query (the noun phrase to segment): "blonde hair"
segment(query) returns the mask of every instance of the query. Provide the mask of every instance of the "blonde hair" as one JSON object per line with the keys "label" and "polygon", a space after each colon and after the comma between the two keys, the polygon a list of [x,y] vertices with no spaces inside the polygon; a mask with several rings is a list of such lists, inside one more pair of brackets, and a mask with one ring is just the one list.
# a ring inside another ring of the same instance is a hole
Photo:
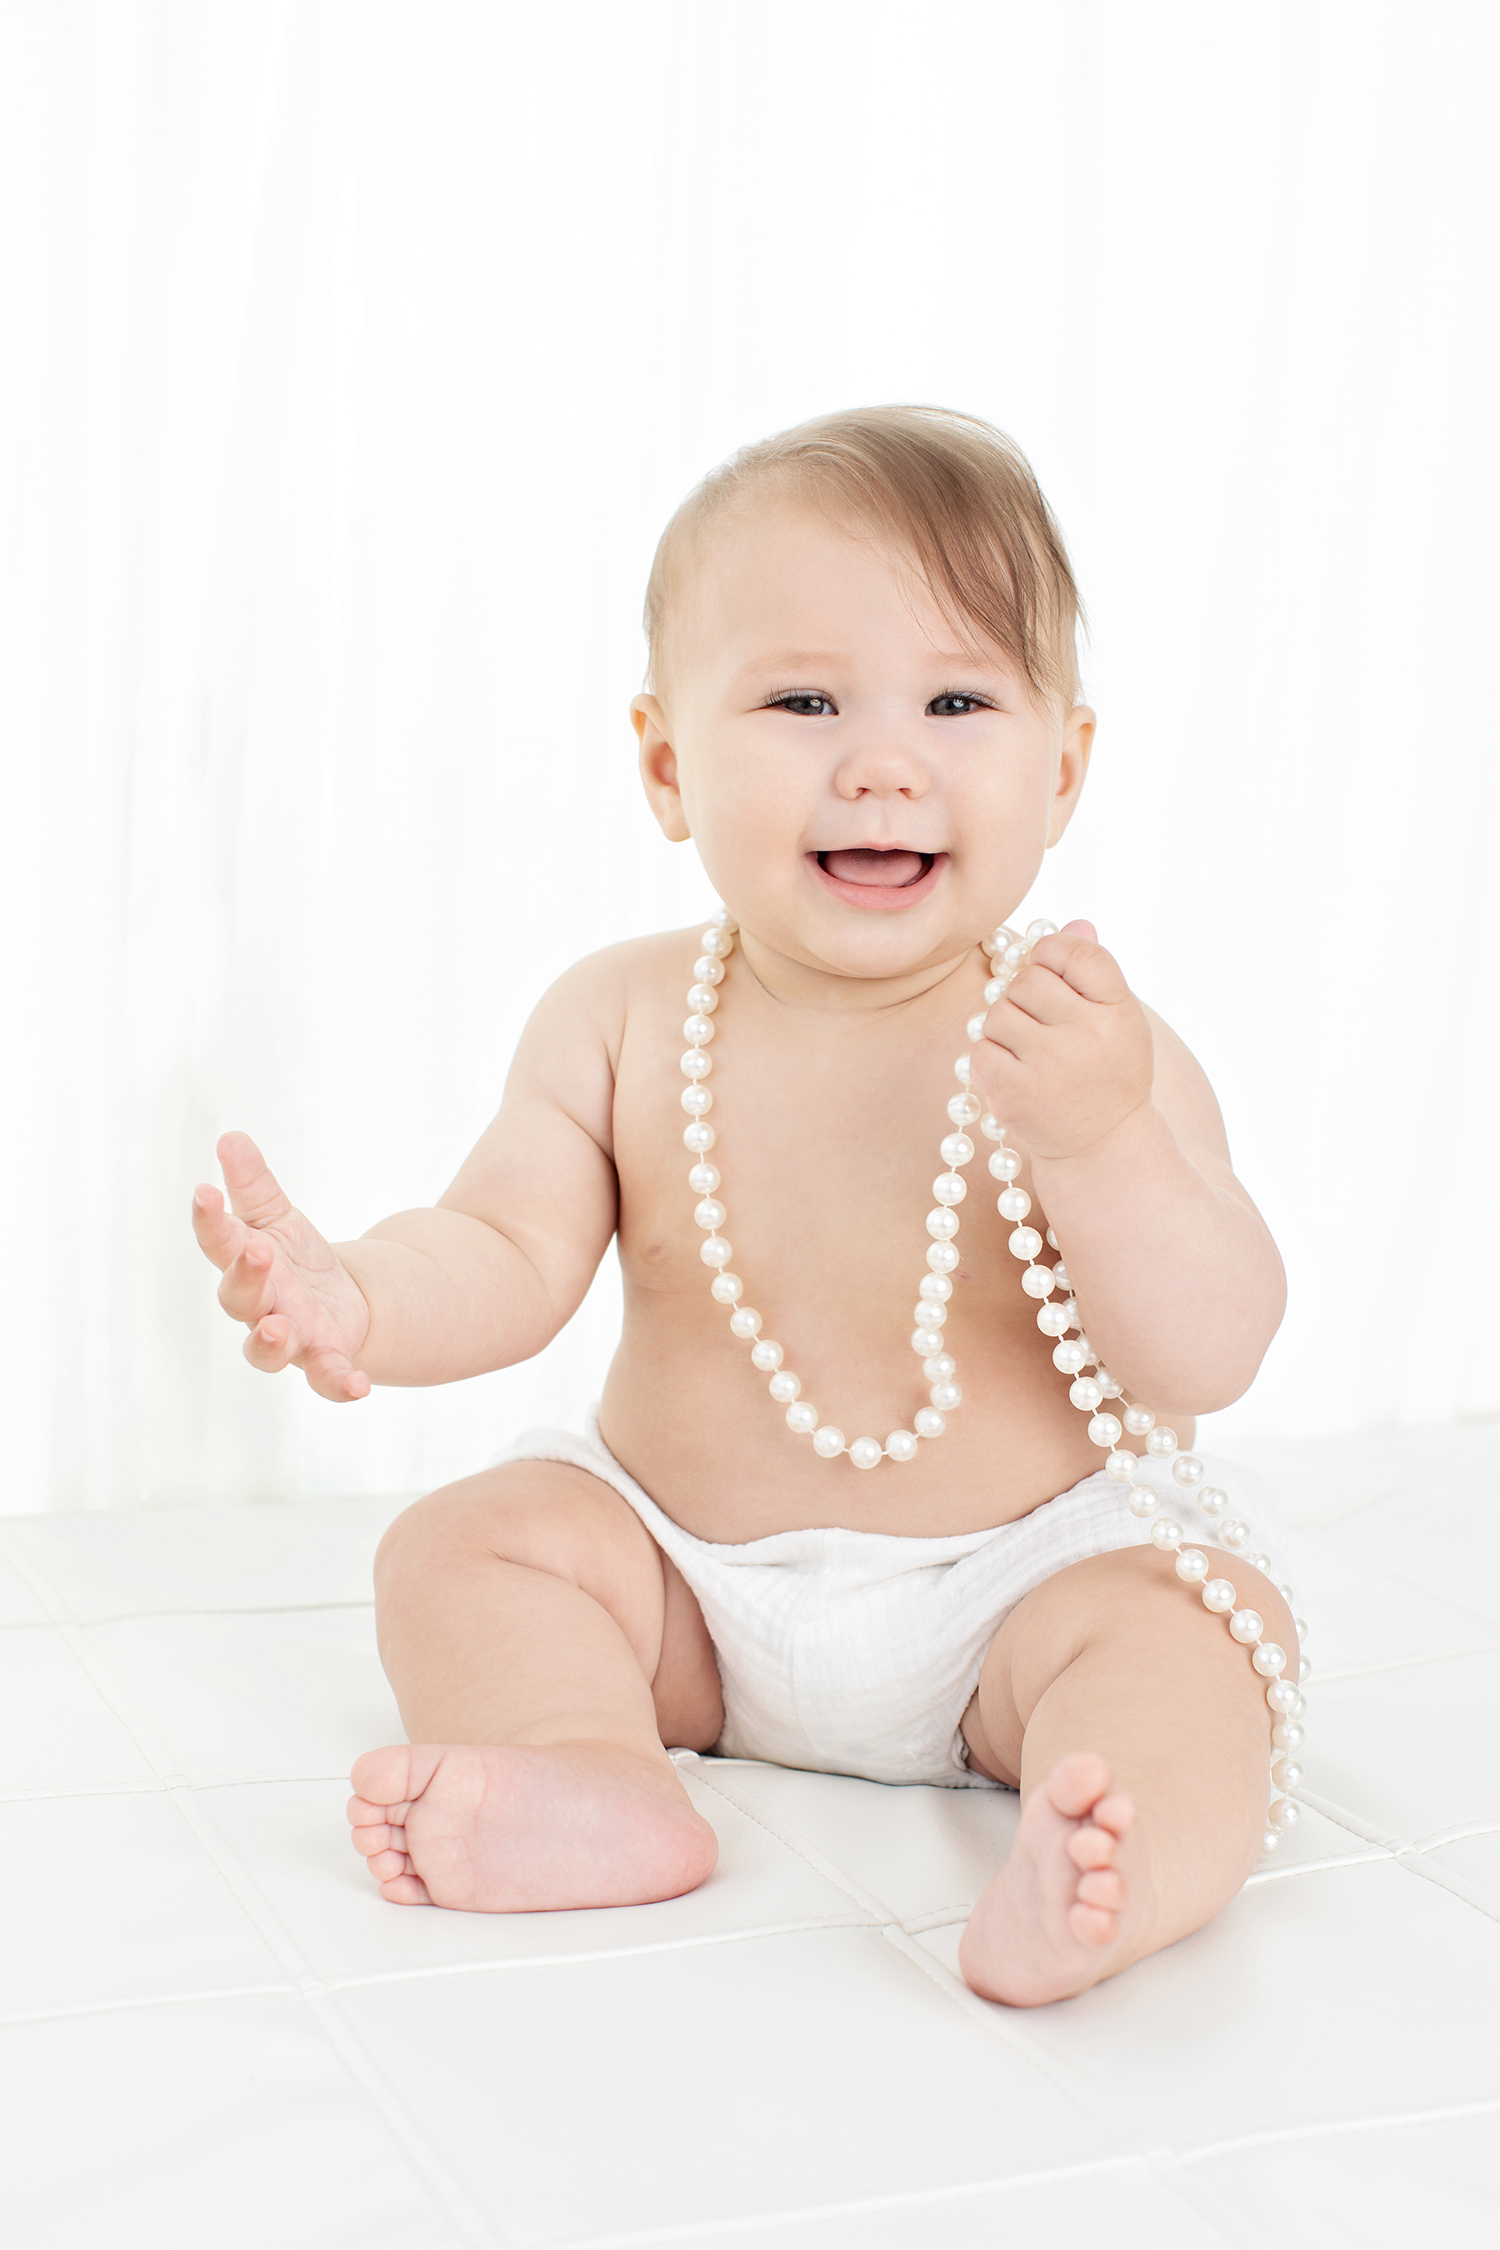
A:
{"label": "blonde hair", "polygon": [[676,510],[658,545],[646,591],[644,620],[649,650],[648,683],[657,682],[684,556],[715,517],[757,487],[812,501],[834,516],[851,516],[911,555],[941,609],[958,628],[1002,649],[1023,673],[1035,695],[1060,697],[1066,709],[1079,700],[1077,637],[1084,615],[1061,532],[1022,452],[1007,436],[978,418],[931,406],[889,404],[825,415],[743,448],[705,477]]}

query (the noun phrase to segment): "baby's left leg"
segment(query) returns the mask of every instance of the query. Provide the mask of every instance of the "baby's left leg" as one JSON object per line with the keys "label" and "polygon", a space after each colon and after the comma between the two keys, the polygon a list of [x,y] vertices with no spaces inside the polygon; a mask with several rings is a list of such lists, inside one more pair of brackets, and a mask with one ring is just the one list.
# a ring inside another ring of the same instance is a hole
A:
{"label": "baby's left leg", "polygon": [[[993,1642],[963,1725],[972,1763],[995,1778],[1019,1782],[1024,1806],[1012,1854],[979,1898],[963,1939],[960,1964],[970,1985],[985,1997],[1027,2006],[1070,1996],[1200,1927],[1239,1890],[1258,1856],[1268,1806],[1271,1714],[1248,1652],[1155,1549],[1131,1549],[1087,1560],[1056,1574],[1015,1607]],[[1224,1555],[1223,1572],[1296,1664],[1291,1615],[1275,1587],[1241,1560]]]}

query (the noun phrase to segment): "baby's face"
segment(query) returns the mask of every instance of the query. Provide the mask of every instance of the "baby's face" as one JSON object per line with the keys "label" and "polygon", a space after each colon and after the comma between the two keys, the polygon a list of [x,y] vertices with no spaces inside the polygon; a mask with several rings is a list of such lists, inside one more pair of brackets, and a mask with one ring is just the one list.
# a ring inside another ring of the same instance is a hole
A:
{"label": "baby's face", "polygon": [[747,502],[709,530],[681,597],[660,697],[640,696],[633,705],[648,796],[667,835],[694,838],[710,878],[742,927],[788,959],[845,976],[897,976],[950,959],[1011,914],[1030,888],[1045,848],[1062,834],[1083,782],[1094,714],[1035,701],[1019,671],[995,648],[975,656],[901,559],[805,505]]}

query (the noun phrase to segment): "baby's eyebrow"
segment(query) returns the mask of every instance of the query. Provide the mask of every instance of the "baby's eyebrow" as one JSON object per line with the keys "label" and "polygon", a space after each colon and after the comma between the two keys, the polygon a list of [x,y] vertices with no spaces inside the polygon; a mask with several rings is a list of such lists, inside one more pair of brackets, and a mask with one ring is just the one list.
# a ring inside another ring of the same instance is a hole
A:
{"label": "baby's eyebrow", "polygon": [[795,651],[775,652],[754,658],[737,668],[734,678],[750,677],[766,672],[814,672],[823,668],[839,666],[848,662],[847,655],[838,651]]}

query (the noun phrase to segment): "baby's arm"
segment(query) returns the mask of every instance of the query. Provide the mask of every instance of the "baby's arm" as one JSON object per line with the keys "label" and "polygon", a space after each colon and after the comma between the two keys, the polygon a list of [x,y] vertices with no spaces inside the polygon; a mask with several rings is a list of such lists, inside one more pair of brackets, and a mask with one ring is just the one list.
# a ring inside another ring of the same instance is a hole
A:
{"label": "baby's arm", "polygon": [[1286,1289],[1281,1261],[1264,1221],[1232,1171],[1221,1115],[1205,1074],[1179,1038],[1136,999],[1088,924],[1074,924],[1034,946],[1026,969],[990,1014],[973,1057],[974,1081],[1030,1160],[1036,1195],[1060,1243],[1093,1345],[1131,1396],[1162,1407],[1206,1412],[1227,1405],[1247,1388],[1281,1319]]}
{"label": "baby's arm", "polygon": [[365,1396],[371,1383],[410,1385],[451,1381],[514,1363],[540,1351],[577,1309],[615,1228],[618,1192],[611,1154],[614,1062],[623,1021],[623,971],[617,952],[579,963],[543,997],[519,1043],[500,1111],[436,1207],[396,1213],[355,1242],[330,1246],[290,1204],[246,1135],[226,1134],[219,1147],[232,1209],[209,1187],[196,1191],[194,1227],[204,1251],[223,1272],[220,1303],[251,1330],[244,1347],[251,1364],[269,1373],[297,1364],[320,1394],[339,1401]]}

